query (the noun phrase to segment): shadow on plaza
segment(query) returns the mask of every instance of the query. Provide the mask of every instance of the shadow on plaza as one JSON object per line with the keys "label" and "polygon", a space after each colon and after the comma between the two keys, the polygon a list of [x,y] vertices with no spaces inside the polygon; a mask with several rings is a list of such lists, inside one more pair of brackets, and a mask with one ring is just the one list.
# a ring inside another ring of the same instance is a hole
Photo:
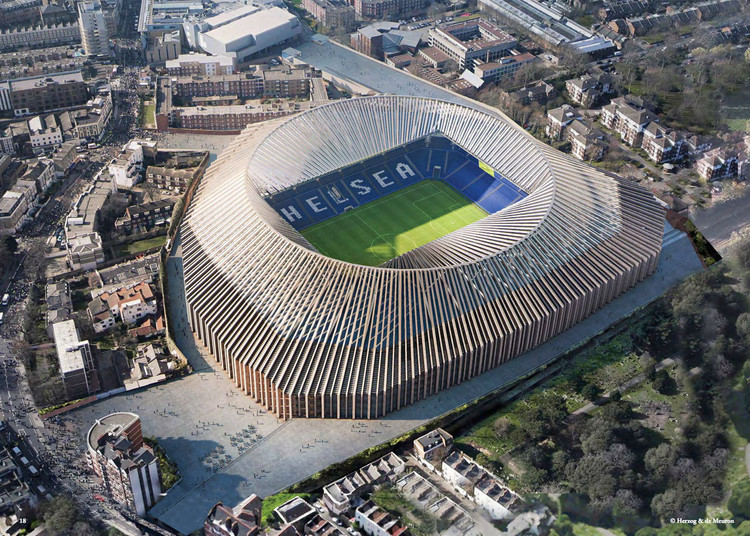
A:
{"label": "shadow on plaza", "polygon": [[[231,506],[238,503],[252,493],[253,480],[265,478],[262,473],[253,478],[247,478],[221,471],[225,466],[233,462],[236,458],[223,459],[220,463],[216,463],[217,457],[210,455],[222,449],[222,445],[218,441],[188,437],[158,438],[159,444],[177,465],[181,478],[151,510],[149,514],[157,518],[184,500],[197,494],[202,504],[214,504],[220,501]],[[220,485],[208,484],[211,479],[220,479]],[[201,510],[200,514],[204,515],[209,512]]]}

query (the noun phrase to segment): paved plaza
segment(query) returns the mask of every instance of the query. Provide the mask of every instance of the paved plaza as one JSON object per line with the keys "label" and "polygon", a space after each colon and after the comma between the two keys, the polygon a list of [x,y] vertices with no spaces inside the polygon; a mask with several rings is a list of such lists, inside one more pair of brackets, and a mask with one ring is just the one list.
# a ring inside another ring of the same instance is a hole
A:
{"label": "paved plaza", "polygon": [[[530,352],[476,378],[376,421],[360,421],[323,419],[279,421],[239,392],[196,343],[188,325],[185,305],[180,244],[178,239],[168,260],[170,318],[178,345],[196,371],[191,376],[137,393],[114,397],[74,412],[83,448],[84,434],[94,419],[114,411],[134,411],[142,416],[144,434],[155,436],[178,465],[184,478],[149,513],[185,534],[200,528],[207,512],[218,500],[232,506],[251,493],[267,496],[367,448],[389,440],[453,409],[499,388],[553,360],[569,348],[587,340],[618,320],[660,296],[663,292],[702,267],[687,237],[666,225],[663,253],[656,273],[637,287],[564,333]],[[463,98],[335,45],[307,43],[300,47],[302,59],[319,68],[343,77],[345,72],[362,84],[382,92],[435,97],[465,103]]]}
{"label": "paved plaza", "polygon": [[183,478],[149,513],[185,534],[199,528],[208,510],[219,500],[232,505],[251,493],[269,495],[365,449],[398,436],[456,407],[503,386],[560,355],[568,348],[588,339],[615,321],[659,296],[667,289],[701,267],[686,236],[668,228],[659,268],[653,276],[594,315],[538,348],[494,370],[377,421],[360,421],[321,419],[295,419],[282,423],[239,392],[196,346],[191,331],[187,328],[181,273],[180,245],[178,240],[168,262],[170,299],[177,342],[197,371],[188,377],[140,392],[110,398],[74,412],[83,446],[84,434],[94,419],[114,411],[134,411],[142,416],[144,434],[155,436],[180,468]]}

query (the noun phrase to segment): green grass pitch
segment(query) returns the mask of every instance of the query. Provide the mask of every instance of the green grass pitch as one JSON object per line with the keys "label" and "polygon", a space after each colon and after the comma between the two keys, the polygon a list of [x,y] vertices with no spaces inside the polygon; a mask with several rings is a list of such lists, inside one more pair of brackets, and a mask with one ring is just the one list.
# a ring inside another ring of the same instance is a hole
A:
{"label": "green grass pitch", "polygon": [[299,231],[318,251],[328,256],[353,263],[372,266],[379,265],[393,258],[485,217],[488,213],[442,181],[424,180],[418,183]]}

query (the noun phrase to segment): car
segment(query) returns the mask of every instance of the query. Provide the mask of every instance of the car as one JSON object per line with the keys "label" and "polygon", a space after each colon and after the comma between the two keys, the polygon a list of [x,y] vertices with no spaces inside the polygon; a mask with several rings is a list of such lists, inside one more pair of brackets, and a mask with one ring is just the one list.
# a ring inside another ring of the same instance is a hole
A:
{"label": "car", "polygon": [[337,517],[332,517],[332,521],[337,525],[341,527],[343,524],[341,520]]}

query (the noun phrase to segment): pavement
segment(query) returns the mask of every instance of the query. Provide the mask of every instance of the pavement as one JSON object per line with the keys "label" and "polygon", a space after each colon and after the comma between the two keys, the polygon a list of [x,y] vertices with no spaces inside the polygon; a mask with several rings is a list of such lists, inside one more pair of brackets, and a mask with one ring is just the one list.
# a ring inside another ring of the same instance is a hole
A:
{"label": "pavement", "polygon": [[[149,514],[186,534],[199,528],[207,511],[218,501],[233,505],[251,493],[268,496],[368,448],[399,436],[455,408],[511,383],[516,378],[527,374],[602,331],[614,322],[657,298],[670,287],[703,268],[687,237],[667,225],[665,229],[664,247],[657,273],[576,326],[532,351],[476,378],[378,420],[362,421],[324,419],[295,419],[282,423],[265,414],[262,438],[215,473],[208,473],[201,467],[180,463],[181,458],[187,462],[196,458],[174,453],[170,446],[202,452],[228,443],[220,431],[237,430],[255,418],[244,414],[233,417],[237,422],[226,421],[227,417],[214,417],[214,403],[227,397],[256,412],[261,409],[247,397],[225,394],[238,392],[222,374],[213,370],[212,359],[201,352],[187,327],[181,273],[180,243],[178,239],[168,261],[170,302],[173,308],[173,322],[179,346],[199,372],[190,377],[160,387],[165,396],[180,400],[179,422],[171,423],[167,417],[155,422],[156,430],[151,425],[153,418],[144,413],[144,433],[156,435],[163,443],[169,455],[174,456],[185,476]],[[201,437],[185,435],[195,430],[196,421],[205,419],[224,422],[221,427]],[[187,391],[203,387],[196,378],[212,376],[211,388],[194,392]],[[148,407],[159,399],[148,399],[151,391],[144,391],[141,405]],[[118,397],[106,402],[110,411],[122,405]],[[160,427],[170,426],[171,434]],[[95,411],[98,404],[87,411]]]}
{"label": "pavement", "polygon": [[732,245],[733,233],[739,233],[750,225],[750,189],[746,188],[740,196],[711,206],[706,209],[696,211],[691,214],[693,221],[700,231],[719,252],[723,252]]}
{"label": "pavement", "polygon": [[439,99],[477,106],[477,102],[429,83],[411,75],[404,71],[393,68],[383,63],[358,53],[353,50],[329,41],[321,44],[311,41],[293,47],[301,52],[301,60],[324,72],[334,76],[340,81],[348,80],[379,93],[398,95],[408,95]]}
{"label": "pavement", "polygon": [[[667,225],[660,264],[655,274],[596,313],[547,343],[491,371],[379,420],[367,421],[320,419],[279,421],[250,399],[240,393],[196,343],[188,324],[184,299],[180,242],[178,237],[167,263],[171,316],[176,342],[196,371],[190,376],[137,393],[112,397],[71,413],[79,427],[78,434],[81,441],[95,418],[116,411],[134,411],[142,416],[144,435],[156,437],[169,455],[177,462],[183,477],[148,514],[185,534],[200,528],[207,512],[218,500],[232,506],[253,492],[266,497],[368,448],[399,436],[457,407],[498,389],[552,361],[570,348],[586,341],[618,320],[657,298],[668,289],[702,267],[687,237]],[[329,43],[319,44],[308,42],[299,46],[303,60],[336,76],[353,77],[361,84],[381,92],[439,98],[465,104],[472,102],[349,50]],[[162,146],[192,144],[193,140],[177,138]],[[219,146],[206,148],[218,152]]]}

